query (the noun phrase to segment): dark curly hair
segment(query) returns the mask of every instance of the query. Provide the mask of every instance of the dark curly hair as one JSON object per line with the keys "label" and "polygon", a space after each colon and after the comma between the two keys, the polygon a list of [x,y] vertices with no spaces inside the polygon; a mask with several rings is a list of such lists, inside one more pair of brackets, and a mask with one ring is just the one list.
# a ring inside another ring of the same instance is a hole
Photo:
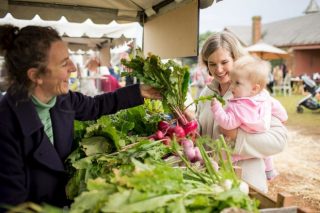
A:
{"label": "dark curly hair", "polygon": [[25,92],[29,95],[33,85],[32,81],[28,77],[27,72],[30,68],[34,68],[38,69],[38,74],[44,73],[46,70],[48,53],[52,43],[61,39],[57,31],[50,27],[29,26],[19,29],[18,27],[11,25],[0,25],[0,51],[4,58],[5,59],[4,66],[7,72],[7,83],[12,92]]}

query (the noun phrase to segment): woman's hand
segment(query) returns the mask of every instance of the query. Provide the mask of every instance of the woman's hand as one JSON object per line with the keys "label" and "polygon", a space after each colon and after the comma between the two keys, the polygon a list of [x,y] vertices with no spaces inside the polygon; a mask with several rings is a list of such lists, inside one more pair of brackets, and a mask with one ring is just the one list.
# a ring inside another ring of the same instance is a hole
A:
{"label": "woman's hand", "polygon": [[162,97],[159,91],[156,89],[148,85],[142,84],[140,86],[140,92],[142,97],[152,99],[161,99]]}
{"label": "woman's hand", "polygon": [[196,118],[196,117],[195,113],[191,110],[186,109],[183,113],[187,120],[190,121],[197,119]]}
{"label": "woman's hand", "polygon": [[220,133],[224,135],[225,139],[229,141],[235,141],[237,137],[237,135],[238,129],[227,130],[221,127],[219,127],[219,129]]}

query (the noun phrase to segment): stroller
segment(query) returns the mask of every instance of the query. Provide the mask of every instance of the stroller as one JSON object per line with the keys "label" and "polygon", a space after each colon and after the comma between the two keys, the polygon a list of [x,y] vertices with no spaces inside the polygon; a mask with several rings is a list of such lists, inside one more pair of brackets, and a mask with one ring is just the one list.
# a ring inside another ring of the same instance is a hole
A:
{"label": "stroller", "polygon": [[303,82],[304,86],[304,89],[310,93],[310,94],[305,97],[298,102],[297,109],[296,109],[298,113],[303,113],[304,109],[303,107],[305,107],[308,109],[312,110],[316,110],[320,108],[320,102],[314,97],[318,94],[316,93],[320,93],[320,87],[317,86],[316,83],[307,76],[302,76],[301,78]]}

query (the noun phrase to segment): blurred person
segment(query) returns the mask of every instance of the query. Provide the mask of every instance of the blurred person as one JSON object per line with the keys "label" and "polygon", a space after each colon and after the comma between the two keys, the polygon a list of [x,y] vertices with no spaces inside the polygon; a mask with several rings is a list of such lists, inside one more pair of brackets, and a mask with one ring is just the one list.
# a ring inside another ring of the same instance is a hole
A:
{"label": "blurred person", "polygon": [[[215,122],[221,127],[227,130],[231,130],[236,128],[240,128],[244,131],[253,134],[258,133],[262,133],[270,129],[271,116],[277,117],[283,124],[288,118],[287,112],[280,102],[270,96],[270,94],[265,90],[268,80],[268,74],[270,73],[271,67],[269,63],[260,59],[249,56],[244,56],[236,60],[233,68],[230,72],[230,77],[231,83],[230,87],[233,97],[228,100],[228,104],[224,109],[219,101],[214,98],[212,101],[211,106]],[[277,174],[274,168],[272,157],[270,155],[264,159],[266,168],[265,172],[268,180],[274,179]],[[249,157],[238,155],[233,155],[233,162],[236,163],[243,160],[250,159]]]}
{"label": "blurred person", "polygon": [[288,71],[286,64],[282,63],[282,65],[281,63],[279,67],[282,73],[282,79],[285,79],[286,75],[287,75]]}
{"label": "blurred person", "polygon": [[97,57],[93,57],[89,59],[88,60],[85,64],[86,74],[88,75],[84,76],[80,75],[80,92],[84,94],[84,95],[93,96],[98,94],[99,92],[99,86],[101,85],[97,85],[97,79],[99,75],[99,69],[100,63],[98,58]]}
{"label": "blurred person", "polygon": [[206,67],[198,65],[195,69],[195,70],[192,76],[192,80],[191,87],[196,87],[196,94],[195,98],[197,98],[199,97],[201,92],[206,85],[207,84],[207,80],[209,77],[209,76],[206,70]]}
{"label": "blurred person", "polygon": [[274,79],[272,71],[272,69],[270,69],[268,73],[268,79],[267,88],[272,95],[273,93]]}
{"label": "blurred person", "polygon": [[101,73],[100,86],[100,90],[104,92],[112,92],[116,90],[117,89],[121,88],[121,87],[118,81],[110,72],[110,71],[109,67],[103,66],[102,66],[99,68]]}
{"label": "blurred person", "polygon": [[[196,118],[199,124],[200,132],[201,136],[208,136],[214,139],[219,138],[220,134],[223,134],[234,148],[233,153],[243,156],[252,157],[252,158],[241,161],[237,164],[242,168],[242,179],[256,188],[264,192],[268,191],[266,175],[265,174],[265,167],[264,158],[281,152],[284,149],[287,142],[287,130],[279,119],[274,116],[271,117],[270,128],[266,132],[254,134],[248,133],[239,128],[232,130],[227,130],[220,128],[213,118],[210,102],[201,102],[197,105]],[[201,61],[213,78],[212,82],[205,87],[201,92],[201,96],[207,96],[215,94],[220,94],[225,101],[233,97],[231,89],[230,70],[232,70],[235,60],[247,54],[244,49],[234,35],[225,31],[212,34],[206,41],[200,53]]]}
{"label": "blurred person", "polygon": [[[0,102],[0,208],[4,205],[15,205],[29,201],[37,203],[46,203],[61,207],[69,204],[65,192],[65,187],[68,180],[68,175],[64,166],[64,162],[75,146],[73,142],[73,125],[75,119],[83,121],[97,119],[102,115],[115,113],[119,110],[143,104],[145,98],[160,98],[160,92],[147,85],[139,84],[119,89],[111,93],[107,93],[91,97],[69,90],[68,80],[71,73],[77,70],[70,59],[67,46],[62,40],[57,31],[50,27],[28,26],[21,28],[11,25],[1,25],[0,30],[0,49],[5,59],[5,66],[8,72],[8,81],[9,87],[5,95]],[[1,213],[5,209],[0,209]]]}
{"label": "blurred person", "polygon": [[280,65],[279,67],[278,65],[274,67],[273,70],[273,74],[274,84],[275,86],[279,86],[282,85],[283,81],[283,73],[281,67],[280,69]]}
{"label": "blurred person", "polygon": [[112,75],[118,82],[120,80],[120,76],[116,71],[116,66],[112,66],[111,62],[108,67],[108,68],[110,75]]}

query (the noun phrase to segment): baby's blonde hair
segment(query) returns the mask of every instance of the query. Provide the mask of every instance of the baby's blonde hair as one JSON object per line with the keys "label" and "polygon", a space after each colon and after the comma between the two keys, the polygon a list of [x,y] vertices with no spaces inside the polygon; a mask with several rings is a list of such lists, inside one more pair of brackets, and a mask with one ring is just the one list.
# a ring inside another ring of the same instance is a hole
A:
{"label": "baby's blonde hair", "polygon": [[245,75],[248,79],[248,80],[254,84],[259,84],[261,87],[261,89],[265,88],[268,82],[268,75],[271,70],[271,66],[269,62],[266,61],[259,58],[248,55],[240,57],[238,60],[235,61],[234,66],[230,73],[231,77],[234,76]]}

